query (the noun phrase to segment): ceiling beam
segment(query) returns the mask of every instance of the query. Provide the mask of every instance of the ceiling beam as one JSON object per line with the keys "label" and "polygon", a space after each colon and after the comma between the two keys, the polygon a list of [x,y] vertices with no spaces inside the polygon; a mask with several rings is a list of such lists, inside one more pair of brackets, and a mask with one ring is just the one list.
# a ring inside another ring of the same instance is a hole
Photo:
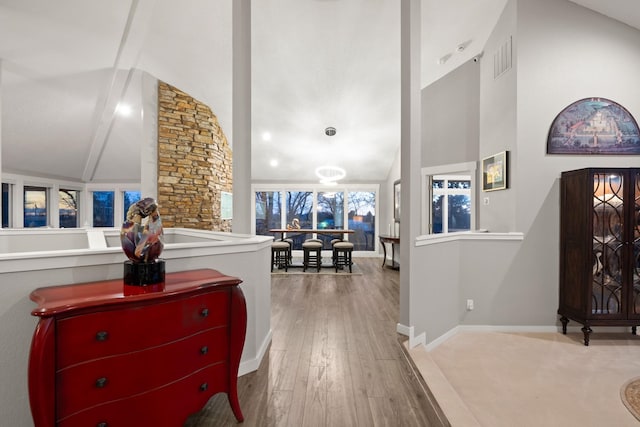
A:
{"label": "ceiling beam", "polygon": [[90,149],[86,159],[82,180],[89,183],[94,179],[99,163],[108,141],[116,116],[116,109],[118,104],[124,97],[129,87],[135,71],[135,67],[139,59],[150,24],[156,0],[140,2],[139,0],[132,0],[127,19],[114,62],[111,68],[110,77],[96,103],[95,115],[96,119]]}

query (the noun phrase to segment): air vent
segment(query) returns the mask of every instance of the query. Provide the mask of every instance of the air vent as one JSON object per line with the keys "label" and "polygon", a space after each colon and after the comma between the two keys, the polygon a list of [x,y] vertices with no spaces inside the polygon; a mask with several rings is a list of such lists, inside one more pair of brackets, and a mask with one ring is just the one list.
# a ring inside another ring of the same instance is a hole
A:
{"label": "air vent", "polygon": [[505,73],[512,68],[512,35],[507,40],[494,54],[494,79],[496,79]]}

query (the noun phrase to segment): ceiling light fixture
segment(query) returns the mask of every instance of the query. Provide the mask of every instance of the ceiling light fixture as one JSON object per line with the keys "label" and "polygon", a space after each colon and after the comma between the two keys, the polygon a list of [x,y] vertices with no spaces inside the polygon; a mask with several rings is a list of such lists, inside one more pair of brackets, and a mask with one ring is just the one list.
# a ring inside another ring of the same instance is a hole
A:
{"label": "ceiling light fixture", "polygon": [[268,132],[264,132],[262,135],[262,139],[265,141],[270,141],[271,139],[271,134]]}
{"label": "ceiling light fixture", "polygon": [[336,129],[333,127],[329,127],[325,128],[325,134],[328,136],[334,136],[336,133]]}
{"label": "ceiling light fixture", "polygon": [[132,112],[132,107],[126,104],[118,103],[116,107],[116,111],[119,115],[124,116],[129,116]]}
{"label": "ceiling light fixture", "polygon": [[339,179],[343,179],[346,175],[346,171],[340,167],[334,166],[322,166],[317,168],[316,168],[315,172],[317,177],[320,179],[320,183],[325,184],[331,185],[335,185]]}

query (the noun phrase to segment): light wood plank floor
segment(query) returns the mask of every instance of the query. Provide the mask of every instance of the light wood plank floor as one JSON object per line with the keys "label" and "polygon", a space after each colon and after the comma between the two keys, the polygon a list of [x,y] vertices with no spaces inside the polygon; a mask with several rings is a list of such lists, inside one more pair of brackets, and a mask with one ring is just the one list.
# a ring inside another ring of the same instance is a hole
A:
{"label": "light wood plank floor", "polygon": [[[243,426],[419,426],[423,427],[446,425],[430,394],[414,373],[414,366],[406,357],[396,331],[399,306],[399,272],[381,267],[379,258],[357,258],[364,275],[344,276],[322,275],[272,275],[272,343],[258,371],[240,377],[238,383],[239,397],[245,420]],[[238,425],[227,402],[226,394],[222,393],[213,397],[205,409],[188,420],[185,426],[196,427],[230,426]]]}

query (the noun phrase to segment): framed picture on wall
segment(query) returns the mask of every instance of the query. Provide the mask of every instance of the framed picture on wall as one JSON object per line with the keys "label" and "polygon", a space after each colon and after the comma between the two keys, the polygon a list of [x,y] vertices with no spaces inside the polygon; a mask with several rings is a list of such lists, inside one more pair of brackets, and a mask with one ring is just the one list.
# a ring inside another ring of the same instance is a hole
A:
{"label": "framed picture on wall", "polygon": [[547,140],[547,154],[568,154],[583,155],[587,154],[608,155],[640,155],[640,130],[634,117],[622,105],[607,99],[593,97],[579,100],[571,104],[561,111],[551,124]]}
{"label": "framed picture on wall", "polygon": [[401,184],[400,180],[398,180],[394,182],[394,187],[393,185],[394,191],[394,221],[399,223],[400,221],[400,206],[401,188]]}
{"label": "framed picture on wall", "polygon": [[502,190],[507,188],[508,180],[508,151],[504,151],[497,154],[484,158],[482,162],[483,185],[482,190],[487,191]]}

